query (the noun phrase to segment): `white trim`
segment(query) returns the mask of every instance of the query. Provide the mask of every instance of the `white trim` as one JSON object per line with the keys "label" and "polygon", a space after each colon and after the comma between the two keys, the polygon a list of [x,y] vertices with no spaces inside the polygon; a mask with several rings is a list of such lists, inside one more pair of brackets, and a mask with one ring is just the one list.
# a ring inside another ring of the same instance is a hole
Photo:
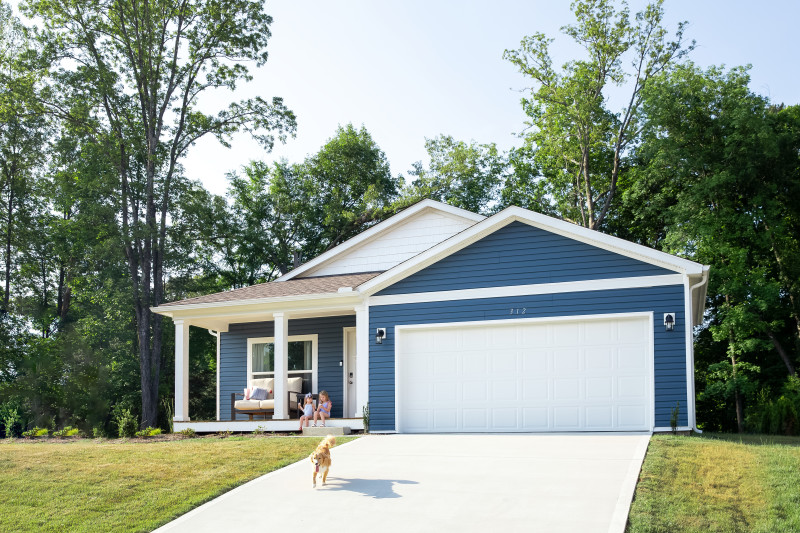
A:
{"label": "white trim", "polygon": [[[318,388],[318,334],[311,334],[307,335],[300,335],[288,336],[287,342],[308,341],[312,341],[312,392],[317,394]],[[247,337],[247,365],[246,370],[247,386],[251,388],[252,380],[252,373],[251,369],[252,355],[252,345],[262,343],[275,343],[275,337]],[[307,371],[287,371],[287,375],[292,375],[300,373],[307,373]],[[271,376],[274,378],[274,368]]]}
{"label": "white trim", "polygon": [[433,209],[476,222],[483,221],[486,217],[455,207],[428,199],[426,199],[406,208],[399,213],[377,224],[330,250],[307,262],[275,280],[280,282],[289,280],[320,265],[325,262],[355,247],[376,235],[385,231],[405,221],[414,215],[426,209]]}
{"label": "white trim", "polygon": [[339,299],[341,300],[352,299],[358,294],[353,291],[348,292],[318,293],[311,294],[245,299],[203,303],[161,306],[149,308],[152,312],[169,316],[175,311],[187,311],[209,309],[221,308],[233,306],[256,305],[265,305],[273,303],[279,303],[313,301],[327,299]]}
{"label": "white trim", "polygon": [[684,320],[685,324],[684,333],[685,340],[686,380],[686,400],[687,422],[689,425],[693,425],[695,414],[694,377],[694,370],[692,353],[693,349],[693,328],[691,292],[689,276],[687,275],[684,280]]}
{"label": "white trim", "polygon": [[620,289],[653,287],[657,286],[680,285],[683,281],[683,277],[679,274],[602,279],[566,282],[549,283],[480,288],[445,291],[376,296],[369,297],[371,305],[387,305],[443,301],[449,301],[547,294]]}
{"label": "white trim", "polygon": [[[348,351],[349,347],[348,338],[348,333],[357,331],[357,327],[342,327],[343,342],[342,367],[343,389],[343,412],[345,416],[348,416],[347,409],[349,401],[348,383],[349,379],[349,364]],[[356,388],[358,384],[357,379],[358,376],[356,367],[353,370],[356,380]],[[353,416],[352,412],[349,416]]]}
{"label": "white trim", "polygon": [[[298,424],[297,419],[276,420],[269,419],[265,420],[239,420],[174,422],[174,428],[175,432],[190,428],[199,433],[231,431],[238,432],[252,432],[260,428],[264,431],[297,432]],[[326,420],[326,426],[335,427],[348,427],[354,430],[363,430],[363,422],[362,418],[331,418]]]}
{"label": "white trim", "polygon": [[189,331],[190,323],[183,320],[174,320],[175,334],[175,362],[174,366],[175,376],[175,381],[174,396],[175,400],[173,421],[190,421],[189,410]]}
{"label": "white trim", "polygon": [[655,417],[655,376],[654,345],[654,315],[652,311],[645,312],[616,313],[549,317],[537,317],[495,320],[489,320],[403,325],[395,325],[394,330],[395,347],[394,356],[394,404],[395,414],[394,421],[396,433],[402,433],[403,429],[400,425],[400,410],[401,404],[399,380],[400,370],[403,364],[403,358],[397,355],[402,353],[403,332],[416,330],[495,326],[513,325],[531,323],[545,323],[619,319],[647,319],[649,324],[647,339],[648,349],[646,365],[648,365],[647,374],[650,381],[648,389],[650,410],[649,419],[646,423],[652,432],[654,427]]}
{"label": "white trim", "polygon": [[218,330],[215,334],[214,330],[208,329],[209,334],[216,337],[216,420],[219,421],[220,419],[220,333]]}
{"label": "white trim", "polygon": [[357,399],[356,404],[357,413],[363,413],[363,409],[369,403],[369,360],[370,356],[369,333],[369,304],[365,303],[364,305],[355,307],[356,315],[356,368],[357,382],[356,395]]}
{"label": "white trim", "polygon": [[[672,433],[672,427],[653,427],[653,433]],[[675,431],[693,431],[694,428],[687,426],[677,426]]]}
{"label": "white trim", "polygon": [[385,272],[365,282],[358,287],[360,292],[370,295],[454,253],[515,221],[525,223],[544,230],[606,250],[683,274],[699,274],[703,272],[703,265],[615,237],[517,207],[510,207],[494,215]]}

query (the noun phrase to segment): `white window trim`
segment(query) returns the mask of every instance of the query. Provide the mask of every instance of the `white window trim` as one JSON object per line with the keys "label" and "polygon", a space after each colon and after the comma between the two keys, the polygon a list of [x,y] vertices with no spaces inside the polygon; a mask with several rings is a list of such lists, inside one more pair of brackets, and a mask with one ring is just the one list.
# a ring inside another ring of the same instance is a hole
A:
{"label": "white window trim", "polygon": [[[312,393],[318,393],[318,334],[302,335],[288,336],[287,342],[308,341],[312,341]],[[274,337],[258,337],[247,339],[247,353],[246,374],[248,387],[252,386],[252,348],[254,344],[269,343],[274,343]],[[296,371],[289,371],[290,378],[292,373],[296,373]]]}

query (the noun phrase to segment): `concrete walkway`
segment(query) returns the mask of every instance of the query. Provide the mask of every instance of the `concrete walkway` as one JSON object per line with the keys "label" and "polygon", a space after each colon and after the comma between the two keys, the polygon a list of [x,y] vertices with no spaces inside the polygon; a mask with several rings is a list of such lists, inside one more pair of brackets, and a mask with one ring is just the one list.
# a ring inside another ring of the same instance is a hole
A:
{"label": "concrete walkway", "polygon": [[326,487],[311,488],[312,465],[308,459],[254,480],[198,508],[157,530],[166,532],[289,531],[362,532],[478,531],[487,533],[504,530],[552,532],[623,532],[640,467],[649,441],[649,434],[600,434],[470,435],[370,435],[333,449],[333,463]]}

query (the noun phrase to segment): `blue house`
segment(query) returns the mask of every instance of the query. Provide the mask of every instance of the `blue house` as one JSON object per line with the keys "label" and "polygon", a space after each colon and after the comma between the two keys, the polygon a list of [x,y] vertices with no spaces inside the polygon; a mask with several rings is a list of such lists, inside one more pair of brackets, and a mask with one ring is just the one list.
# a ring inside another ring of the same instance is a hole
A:
{"label": "blue house", "polygon": [[[363,408],[368,405],[372,432],[459,432],[668,431],[673,410],[677,410],[680,430],[695,427],[693,329],[703,318],[709,267],[517,207],[486,217],[425,199],[272,282],[160,305],[153,311],[171,317],[176,327],[175,398],[175,427],[206,431],[296,428],[296,393],[327,391],[334,404],[332,424],[361,428]],[[188,409],[188,326],[204,328],[217,337],[217,421],[191,421]],[[246,387],[265,384],[273,392],[265,405],[236,398]],[[264,412],[266,420],[252,420],[253,413]]]}

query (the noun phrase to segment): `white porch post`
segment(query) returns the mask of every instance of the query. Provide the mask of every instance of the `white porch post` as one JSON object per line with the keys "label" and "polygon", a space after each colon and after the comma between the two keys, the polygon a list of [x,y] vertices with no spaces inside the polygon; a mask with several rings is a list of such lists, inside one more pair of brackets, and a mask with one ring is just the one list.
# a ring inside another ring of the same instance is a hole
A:
{"label": "white porch post", "polygon": [[189,392],[188,383],[189,351],[189,324],[181,320],[175,320],[175,392],[174,421],[189,421],[188,404],[188,396]]}
{"label": "white porch post", "polygon": [[367,405],[369,398],[369,337],[370,333],[369,320],[369,309],[367,304],[355,307],[356,315],[356,376],[357,380],[356,385],[356,412],[350,415],[356,417],[361,416],[363,407]]}
{"label": "white porch post", "polygon": [[285,313],[274,313],[274,394],[274,410],[273,419],[288,419],[287,385],[288,373],[288,315]]}

